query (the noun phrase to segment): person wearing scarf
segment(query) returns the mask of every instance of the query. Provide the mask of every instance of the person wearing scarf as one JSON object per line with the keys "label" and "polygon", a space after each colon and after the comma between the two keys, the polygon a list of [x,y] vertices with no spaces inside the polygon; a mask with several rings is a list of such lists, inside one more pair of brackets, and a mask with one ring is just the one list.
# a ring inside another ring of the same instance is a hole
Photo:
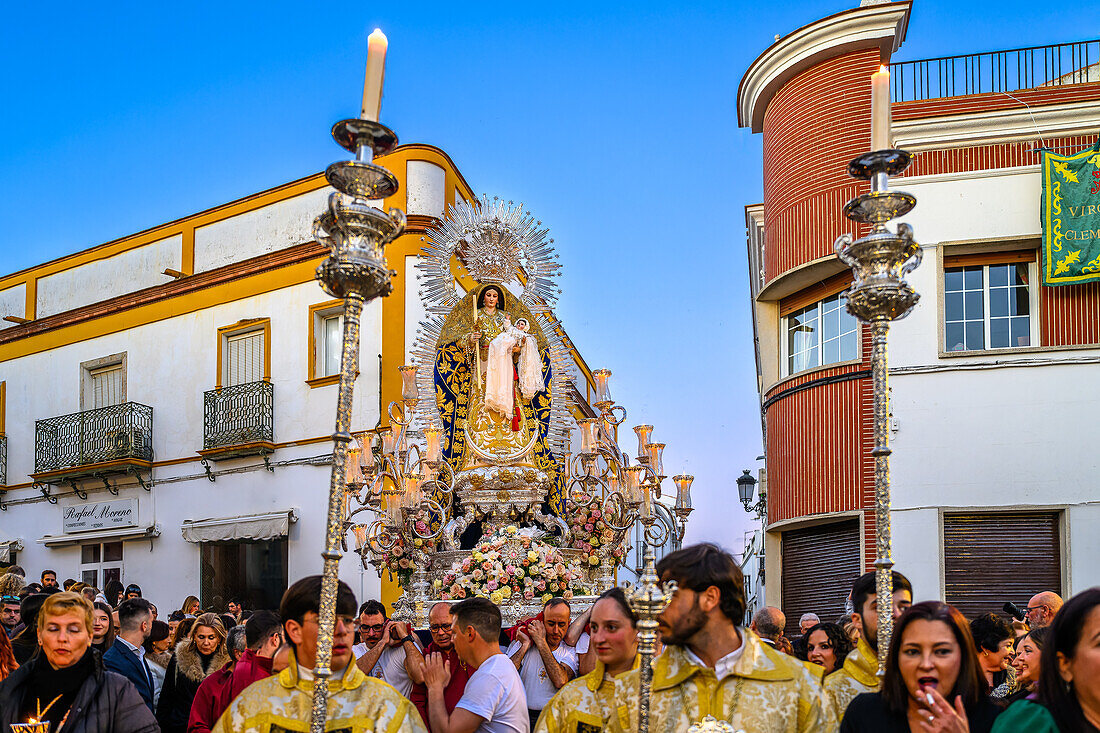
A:
{"label": "person wearing scarf", "polygon": [[37,630],[42,649],[32,660],[12,673],[0,686],[0,730],[9,730],[12,724],[29,722],[33,719],[49,722],[50,733],[64,729],[66,733],[94,733],[114,730],[132,733],[153,733],[159,729],[153,716],[132,684],[125,677],[104,669],[99,654],[92,647],[92,604],[80,595],[68,591],[50,595],[43,603],[37,617]]}
{"label": "person wearing scarf", "polygon": [[218,615],[213,613],[204,613],[196,619],[188,637],[177,645],[175,655],[169,663],[157,708],[157,718],[164,733],[186,733],[191,707],[199,687],[205,678],[221,669],[230,661],[225,642],[227,633]]}

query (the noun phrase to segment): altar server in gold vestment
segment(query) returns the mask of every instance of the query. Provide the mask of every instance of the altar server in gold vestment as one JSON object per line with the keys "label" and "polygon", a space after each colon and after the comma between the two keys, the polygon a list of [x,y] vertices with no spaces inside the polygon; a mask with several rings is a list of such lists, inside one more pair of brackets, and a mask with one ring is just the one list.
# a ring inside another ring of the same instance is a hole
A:
{"label": "altar server in gold vestment", "polygon": [[[699,544],[671,553],[657,563],[657,573],[662,581],[674,580],[679,584],[670,604],[659,619],[661,637],[667,649],[654,663],[650,716],[650,733],[680,733],[709,717],[729,723],[734,730],[755,733],[828,733],[837,729],[836,720],[822,696],[819,678],[798,660],[773,649],[747,629],[736,624],[744,618],[744,583],[742,573],[730,555],[713,544]],[[615,712],[609,729],[623,733],[638,730],[640,670],[632,671],[616,679]]]}
{"label": "altar server in gold vestment", "polygon": [[[316,660],[321,576],[309,576],[294,583],[284,594],[280,607],[286,637],[293,649],[288,666],[277,675],[255,682],[236,698],[214,727],[213,733],[263,733],[304,732],[309,730],[314,680],[312,673]],[[340,581],[336,606],[337,618],[333,639],[331,668],[333,673],[328,682],[326,731],[358,733],[427,733],[415,706],[382,680],[367,677],[354,662],[352,650],[357,604],[350,587]]]}
{"label": "altar server in gold vestment", "polygon": [[[843,720],[846,709],[853,699],[859,694],[879,691],[882,682],[877,675],[877,634],[878,624],[875,573],[871,571],[861,576],[853,584],[851,595],[854,610],[852,619],[861,633],[856,648],[850,652],[843,662],[843,666],[827,677],[824,684],[825,694],[838,723]],[[912,605],[912,590],[910,581],[895,570],[892,574],[893,580],[893,617],[895,621]]]}
{"label": "altar server in gold vestment", "polygon": [[535,733],[594,733],[605,730],[614,709],[614,677],[638,667],[636,619],[621,588],[615,587],[603,593],[593,606],[590,618],[590,644],[598,659],[593,671],[564,685],[545,707],[535,728]]}

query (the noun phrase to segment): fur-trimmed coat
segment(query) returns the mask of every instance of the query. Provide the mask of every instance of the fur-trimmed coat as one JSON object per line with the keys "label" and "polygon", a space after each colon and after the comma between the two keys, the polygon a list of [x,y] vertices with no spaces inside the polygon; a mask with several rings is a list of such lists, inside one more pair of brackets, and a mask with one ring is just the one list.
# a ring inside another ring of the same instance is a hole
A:
{"label": "fur-trimmed coat", "polygon": [[223,643],[211,658],[204,671],[201,656],[189,639],[176,646],[175,653],[166,670],[164,683],[157,707],[156,716],[164,733],[186,733],[188,721],[193,701],[199,686],[206,677],[224,667],[230,658]]}

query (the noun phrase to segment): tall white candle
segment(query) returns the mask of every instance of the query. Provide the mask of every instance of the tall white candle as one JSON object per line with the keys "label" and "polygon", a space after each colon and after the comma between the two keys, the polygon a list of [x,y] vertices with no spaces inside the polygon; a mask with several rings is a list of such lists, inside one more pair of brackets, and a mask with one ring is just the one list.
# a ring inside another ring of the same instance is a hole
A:
{"label": "tall white candle", "polygon": [[891,148],[890,133],[891,122],[890,91],[890,75],[886,65],[881,65],[879,70],[871,76],[872,94],[872,119],[871,150],[876,151]]}
{"label": "tall white candle", "polygon": [[378,121],[380,110],[385,69],[385,63],[388,41],[386,37],[380,29],[376,28],[368,37],[368,54],[364,84],[361,112],[361,118],[373,121]]}

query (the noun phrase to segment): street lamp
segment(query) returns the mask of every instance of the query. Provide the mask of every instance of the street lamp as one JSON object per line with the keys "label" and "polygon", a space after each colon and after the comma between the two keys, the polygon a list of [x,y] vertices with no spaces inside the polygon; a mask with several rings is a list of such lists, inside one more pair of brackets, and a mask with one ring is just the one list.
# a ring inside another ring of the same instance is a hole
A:
{"label": "street lamp", "polygon": [[755,512],[762,521],[766,515],[766,491],[761,487],[759,499],[755,504],[752,501],[758,479],[752,476],[749,469],[744,469],[742,475],[736,479],[737,487],[740,499],[746,511],[750,513]]}

